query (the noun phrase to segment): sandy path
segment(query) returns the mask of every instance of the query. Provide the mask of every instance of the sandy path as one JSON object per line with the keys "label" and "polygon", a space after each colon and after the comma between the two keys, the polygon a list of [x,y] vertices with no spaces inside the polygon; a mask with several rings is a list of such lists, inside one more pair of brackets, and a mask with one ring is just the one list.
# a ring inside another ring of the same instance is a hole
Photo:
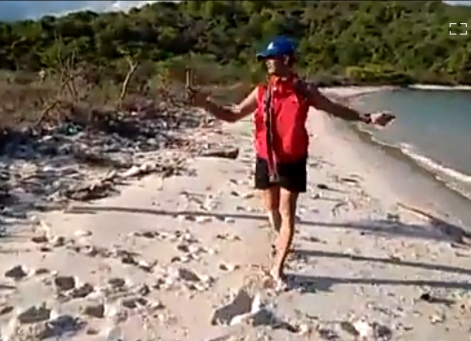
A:
{"label": "sandy path", "polygon": [[[196,176],[171,177],[164,181],[154,176],[149,176],[124,189],[120,196],[101,200],[92,205],[75,205],[66,212],[54,212],[38,216],[35,222],[18,228],[19,232],[2,244],[1,268],[4,272],[19,264],[24,267],[24,277],[17,280],[5,278],[2,283],[1,333],[17,335],[9,340],[36,340],[49,333],[68,330],[68,340],[189,340],[355,340],[355,332],[369,334],[365,340],[376,340],[371,334],[375,332],[378,340],[466,340],[469,336],[469,280],[471,273],[469,249],[452,247],[454,239],[422,217],[399,208],[392,183],[381,175],[381,164],[365,163],[367,148],[353,133],[340,127],[324,114],[314,112],[309,122],[312,141],[309,171],[309,192],[301,198],[295,248],[289,263],[291,290],[279,294],[263,287],[260,268],[269,266],[270,232],[252,189],[252,154],[250,121],[224,127],[227,133],[237,137],[242,155],[235,161],[205,158],[188,161]],[[210,325],[210,319],[214,309],[226,302],[230,293],[243,287],[250,294],[259,293],[269,309],[279,321],[277,329],[272,322],[256,326],[244,323],[230,327]],[[19,312],[43,302],[46,308],[26,315],[41,322],[31,323]],[[337,95],[355,96],[361,89],[339,89]],[[18,269],[10,276],[22,277]],[[54,323],[45,325],[47,317]],[[40,314],[52,308],[51,314]]]}

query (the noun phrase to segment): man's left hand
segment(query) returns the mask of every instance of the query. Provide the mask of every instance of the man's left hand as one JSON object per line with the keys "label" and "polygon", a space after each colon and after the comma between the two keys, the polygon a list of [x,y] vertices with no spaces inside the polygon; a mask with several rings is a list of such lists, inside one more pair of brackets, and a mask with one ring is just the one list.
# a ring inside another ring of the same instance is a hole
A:
{"label": "man's left hand", "polygon": [[379,112],[381,113],[376,113],[370,114],[371,123],[383,127],[389,124],[396,118],[393,114],[386,112]]}

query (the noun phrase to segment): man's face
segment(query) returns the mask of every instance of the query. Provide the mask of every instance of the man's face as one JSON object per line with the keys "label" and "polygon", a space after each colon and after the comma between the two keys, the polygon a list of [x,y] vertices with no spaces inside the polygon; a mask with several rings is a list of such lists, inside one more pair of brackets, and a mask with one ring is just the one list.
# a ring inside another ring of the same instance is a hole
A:
{"label": "man's face", "polygon": [[281,73],[283,73],[287,67],[287,62],[286,57],[282,56],[280,57],[275,57],[267,58],[265,61],[268,73],[274,75]]}

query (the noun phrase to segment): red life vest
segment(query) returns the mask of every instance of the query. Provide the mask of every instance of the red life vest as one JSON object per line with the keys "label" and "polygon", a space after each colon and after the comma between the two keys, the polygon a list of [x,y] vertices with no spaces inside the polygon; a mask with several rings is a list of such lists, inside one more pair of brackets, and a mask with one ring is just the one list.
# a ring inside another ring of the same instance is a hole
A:
{"label": "red life vest", "polygon": [[[297,85],[298,79],[294,76],[287,79],[272,77],[267,84],[258,86],[257,104],[257,108],[254,119],[255,125],[255,148],[258,157],[269,160],[271,151],[274,164],[278,163],[295,162],[307,157],[309,140],[307,129],[305,128],[309,106],[308,102],[297,89]],[[267,140],[266,107],[267,92],[271,89],[271,112],[270,116],[271,120],[271,142]]]}

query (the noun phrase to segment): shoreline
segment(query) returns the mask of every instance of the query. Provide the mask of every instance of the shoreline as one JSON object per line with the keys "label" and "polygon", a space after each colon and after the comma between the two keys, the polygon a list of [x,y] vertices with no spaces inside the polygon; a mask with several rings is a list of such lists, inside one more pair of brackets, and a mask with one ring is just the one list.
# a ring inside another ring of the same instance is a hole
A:
{"label": "shoreline", "polygon": [[423,90],[430,90],[451,91],[470,91],[471,89],[471,85],[466,85],[446,86],[441,85],[425,84],[413,84],[406,87],[410,89]]}
{"label": "shoreline", "polygon": [[[432,185],[428,185],[426,180],[423,182],[425,187],[436,187],[435,196],[441,197],[438,188],[442,188],[442,192],[446,192],[450,193],[444,197],[451,198],[453,202],[459,202],[457,211],[453,205],[444,205],[444,209],[449,211],[462,218],[464,226],[465,224],[468,230],[471,230],[471,217],[468,213],[466,207],[469,203],[471,199],[468,185],[469,181],[469,175],[449,166],[444,165],[439,159],[434,159],[417,153],[407,145],[400,143],[402,141],[386,142],[381,139],[372,131],[363,126],[352,124],[350,126],[355,134],[359,135],[362,141],[375,148],[379,148],[389,155],[391,160],[408,165],[410,167],[401,167],[408,168],[422,177],[429,180]],[[351,105],[360,109],[365,109],[365,104],[359,105],[358,102],[353,101]],[[402,176],[407,175],[407,171],[401,169]],[[444,200],[445,203],[449,200]]]}
{"label": "shoreline", "polygon": [[[266,339],[275,341],[316,339],[326,335],[338,335],[339,339],[350,340],[349,329],[366,336],[377,333],[377,328],[394,339],[428,341],[432,338],[464,340],[468,335],[469,314],[455,307],[469,304],[468,290],[471,268],[469,264],[470,249],[453,247],[464,242],[464,234],[450,217],[444,222],[439,208],[417,198],[433,198],[433,191],[419,177],[403,178],[404,165],[392,164],[385,153],[363,142],[348,126],[317,111],[309,117],[308,125],[311,138],[309,165],[308,192],[300,197],[297,231],[287,270],[291,278],[290,290],[280,293],[266,287],[262,270],[270,266],[270,247],[273,236],[252,186],[254,160],[250,119],[222,127],[222,133],[206,137],[209,142],[220,144],[229,142],[239,147],[239,157],[234,160],[215,157],[199,157],[186,159],[192,174],[170,176],[164,179],[155,174],[131,181],[123,187],[120,195],[85,203],[73,203],[64,210],[36,214],[31,221],[17,227],[2,246],[1,270],[11,274],[4,279],[5,292],[0,324],[2,335],[26,335],[39,340],[38,331],[52,333],[51,326],[59,325],[57,315],[67,322],[69,335],[65,340],[96,341],[105,339],[148,340],[158,337],[163,341],[238,340],[255,341]],[[228,323],[228,318],[221,315],[233,292],[242,292],[249,298],[238,305],[238,313],[226,308],[226,314],[241,321],[232,325],[212,325],[210,321],[216,316]],[[328,91],[337,98],[359,96],[366,90],[350,87]],[[51,310],[49,314],[27,313],[28,308],[42,306]],[[436,303],[426,299],[424,293],[435,299]],[[411,191],[419,195],[408,197]],[[27,314],[31,322],[24,322]]]}
{"label": "shoreline", "polygon": [[[328,127],[329,134],[337,137],[329,144],[336,145],[342,145],[342,148],[347,150],[346,155],[359,154],[358,159],[348,161],[344,161],[347,157],[338,158],[334,163],[347,168],[353,165],[370,163],[375,166],[361,165],[365,168],[369,168],[369,172],[376,178],[378,183],[388,184],[389,193],[397,198],[396,202],[404,201],[420,207],[439,216],[443,219],[450,219],[471,233],[471,215],[468,211],[469,199],[457,191],[447,186],[447,182],[437,178],[434,173],[420,165],[403,153],[394,145],[389,145],[375,140],[374,136],[356,126],[332,118],[328,123],[315,123],[310,125],[320,124]],[[368,93],[394,90],[394,88],[367,88],[367,92],[362,92],[360,88],[346,88],[331,89],[340,93],[340,98],[344,93],[348,97],[359,97]],[[402,184],[397,183],[397,179],[401,179]],[[361,172],[365,174],[364,168]]]}
{"label": "shoreline", "polygon": [[362,89],[362,88],[366,90],[365,94],[369,93],[371,88],[371,92],[377,92],[373,89],[390,90],[402,89],[419,90],[444,91],[471,91],[471,85],[451,85],[429,84],[422,84],[418,83],[416,84],[410,84],[402,86],[400,85],[360,85],[362,84],[355,85],[351,85],[339,86],[335,85],[329,86],[323,86],[319,88],[327,90],[332,89],[333,93],[334,92],[339,89],[346,89],[351,88],[358,89]]}
{"label": "shoreline", "polygon": [[[362,129],[359,127],[352,127],[362,140],[376,148],[382,149],[399,162],[407,163],[413,167],[414,171],[418,172],[432,181],[441,183],[447,191],[451,191],[464,199],[462,200],[471,201],[470,192],[462,188],[453,187],[464,183],[463,180],[456,180],[457,176],[465,177],[469,178],[469,175],[443,165],[435,161],[420,154],[408,153],[398,144],[393,144],[385,142],[377,138],[369,131]],[[448,173],[454,173],[456,177],[454,177]],[[417,159],[421,160],[422,162],[418,161]]]}
{"label": "shoreline", "polygon": [[[463,182],[451,175],[448,173],[456,173],[462,176],[469,176],[454,169],[445,166],[433,159],[426,158],[426,165],[416,160],[425,156],[418,154],[410,154],[404,151],[400,144],[388,143],[378,139],[372,131],[367,130],[360,126],[353,124],[349,126],[354,134],[359,136],[361,141],[372,148],[381,150],[388,154],[389,158],[384,158],[384,162],[388,162],[393,163],[397,162],[407,165],[404,167],[398,167],[402,176],[407,176],[408,172],[418,173],[420,178],[428,180],[422,182],[427,187],[432,187],[437,188],[432,192],[439,193],[438,188],[442,188],[442,191],[450,193],[446,197],[451,197],[453,202],[460,202],[459,206],[468,205],[470,201],[469,192],[460,186]],[[355,101],[361,96],[377,92],[390,91],[401,89],[396,87],[340,87],[338,88],[331,88],[331,92],[341,91],[347,96],[339,96],[347,101],[347,104],[359,108]],[[466,225],[468,230],[471,230],[471,215],[467,214],[467,209],[463,208],[458,211],[454,209],[453,205],[445,205],[443,209],[454,213],[463,219],[463,224]],[[415,198],[414,200],[423,202],[424,200]],[[334,99],[340,98],[337,96],[333,96]],[[404,170],[409,167],[411,170]],[[435,90],[431,87],[430,90]],[[402,195],[407,196],[407,193]],[[431,183],[429,186],[427,182]],[[324,90],[328,94],[330,93]]]}
{"label": "shoreline", "polygon": [[[436,178],[435,174],[405,155],[394,145],[385,144],[380,141],[375,141],[374,137],[368,132],[363,131],[355,126],[338,121],[331,122],[330,135],[336,136],[331,145],[341,145],[347,155],[356,154],[359,158],[348,161],[343,161],[344,158],[338,158],[335,163],[347,167],[355,168],[356,164],[362,164],[365,168],[369,168],[368,173],[379,182],[384,184],[380,187],[388,188],[387,192],[396,197],[396,202],[407,202],[435,214],[443,219],[449,219],[467,231],[471,233],[471,215],[468,209],[469,205],[469,199],[459,192],[449,187],[447,182]],[[371,166],[365,166],[371,162]],[[366,169],[360,172],[365,173]]]}

